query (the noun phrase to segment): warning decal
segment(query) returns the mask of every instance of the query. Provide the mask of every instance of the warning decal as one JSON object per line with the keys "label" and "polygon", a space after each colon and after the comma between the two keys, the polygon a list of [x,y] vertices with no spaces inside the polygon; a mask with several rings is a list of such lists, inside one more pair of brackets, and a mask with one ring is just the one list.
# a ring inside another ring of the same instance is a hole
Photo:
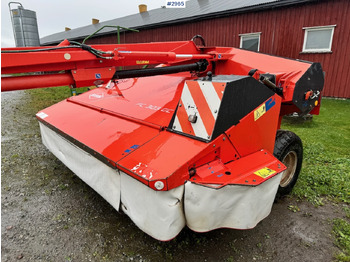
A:
{"label": "warning decal", "polygon": [[151,61],[145,60],[136,60],[136,64],[149,64],[150,62]]}
{"label": "warning decal", "polygon": [[259,108],[254,111],[254,121],[255,121],[260,118],[260,117],[266,113],[266,109],[265,102],[264,104],[259,107]]}
{"label": "warning decal", "polygon": [[276,104],[275,99],[276,98],[271,98],[262,105],[254,111],[254,121],[258,120],[262,115],[263,115]]}
{"label": "warning decal", "polygon": [[264,168],[263,168],[253,173],[256,175],[261,177],[265,179],[266,178],[276,173],[276,171],[266,167]]}

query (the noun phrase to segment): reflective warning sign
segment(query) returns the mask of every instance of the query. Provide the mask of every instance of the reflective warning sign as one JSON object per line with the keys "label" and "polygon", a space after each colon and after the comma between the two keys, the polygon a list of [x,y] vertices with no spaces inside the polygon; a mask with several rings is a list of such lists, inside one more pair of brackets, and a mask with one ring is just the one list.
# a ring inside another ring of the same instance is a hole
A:
{"label": "reflective warning sign", "polygon": [[253,173],[256,175],[261,177],[265,179],[266,178],[276,173],[276,171],[266,167],[264,168],[263,168]]}

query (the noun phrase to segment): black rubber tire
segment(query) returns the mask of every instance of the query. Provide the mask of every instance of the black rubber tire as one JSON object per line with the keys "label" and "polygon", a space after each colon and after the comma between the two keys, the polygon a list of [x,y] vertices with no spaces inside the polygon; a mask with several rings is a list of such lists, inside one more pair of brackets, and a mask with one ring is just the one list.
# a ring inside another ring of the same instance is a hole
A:
{"label": "black rubber tire", "polygon": [[[290,131],[284,130],[277,130],[274,151],[274,156],[287,166],[287,170],[283,171],[286,172],[282,175],[282,179],[276,197],[279,198],[286,195],[290,193],[297,181],[302,166],[303,154],[303,148],[301,139],[294,133]],[[296,164],[293,162],[296,161]],[[289,176],[286,178],[285,176]]]}

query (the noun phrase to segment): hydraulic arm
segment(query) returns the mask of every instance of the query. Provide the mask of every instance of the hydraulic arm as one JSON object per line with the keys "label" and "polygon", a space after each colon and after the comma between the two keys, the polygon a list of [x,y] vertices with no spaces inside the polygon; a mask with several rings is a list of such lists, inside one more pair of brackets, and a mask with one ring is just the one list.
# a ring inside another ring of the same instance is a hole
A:
{"label": "hydraulic arm", "polygon": [[[156,43],[127,45],[109,45],[89,46],[66,40],[56,47],[28,48],[10,48],[2,49],[2,74],[7,75],[2,80],[2,91],[8,91],[64,85],[79,87],[88,86],[105,83],[112,79],[118,79],[128,77],[137,77],[163,74],[176,73],[185,71],[204,72],[207,68],[208,62],[217,61],[219,56],[215,53],[204,53],[191,42],[181,42],[165,44]],[[117,71],[118,66],[148,65],[156,65],[158,64],[177,65],[167,68],[149,69],[139,70]],[[10,76],[10,75],[19,73],[38,73],[34,74],[17,76]],[[227,59],[228,56],[220,55],[220,60]]]}
{"label": "hydraulic arm", "polygon": [[[178,42],[111,45],[94,45],[90,46],[66,40],[57,46],[48,47],[6,48],[2,49],[2,91],[8,91],[66,85],[73,87],[80,87],[103,84],[113,79],[140,77],[189,71],[205,74],[210,70],[213,75],[228,74],[249,75],[260,81],[282,97],[284,106],[282,112],[286,114],[296,111],[304,114],[313,110],[318,104],[323,85],[323,74],[320,64],[292,60],[231,48],[223,48],[217,47],[209,48],[196,46],[193,41]],[[118,70],[120,66],[151,66],[162,64],[162,67],[135,70]],[[28,74],[18,76],[19,72]]]}

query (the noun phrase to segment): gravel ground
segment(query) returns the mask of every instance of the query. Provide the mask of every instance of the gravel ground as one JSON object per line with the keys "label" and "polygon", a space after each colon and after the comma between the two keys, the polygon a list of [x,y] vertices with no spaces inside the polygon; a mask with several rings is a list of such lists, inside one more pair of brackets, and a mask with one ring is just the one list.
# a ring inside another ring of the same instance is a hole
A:
{"label": "gravel ground", "polygon": [[1,261],[8,261],[177,261],[332,261],[337,249],[333,244],[332,219],[345,216],[341,207],[331,203],[317,208],[308,203],[291,198],[285,198],[275,203],[271,214],[254,229],[245,231],[222,229],[200,234],[186,228],[171,242],[160,242],[153,239],[138,229],[127,216],[114,210],[106,201],[85,184],[59,161],[42,145],[38,125],[34,114],[41,108],[29,108],[30,94],[21,91],[2,93],[1,100],[1,140],[2,158],[1,179]]}

